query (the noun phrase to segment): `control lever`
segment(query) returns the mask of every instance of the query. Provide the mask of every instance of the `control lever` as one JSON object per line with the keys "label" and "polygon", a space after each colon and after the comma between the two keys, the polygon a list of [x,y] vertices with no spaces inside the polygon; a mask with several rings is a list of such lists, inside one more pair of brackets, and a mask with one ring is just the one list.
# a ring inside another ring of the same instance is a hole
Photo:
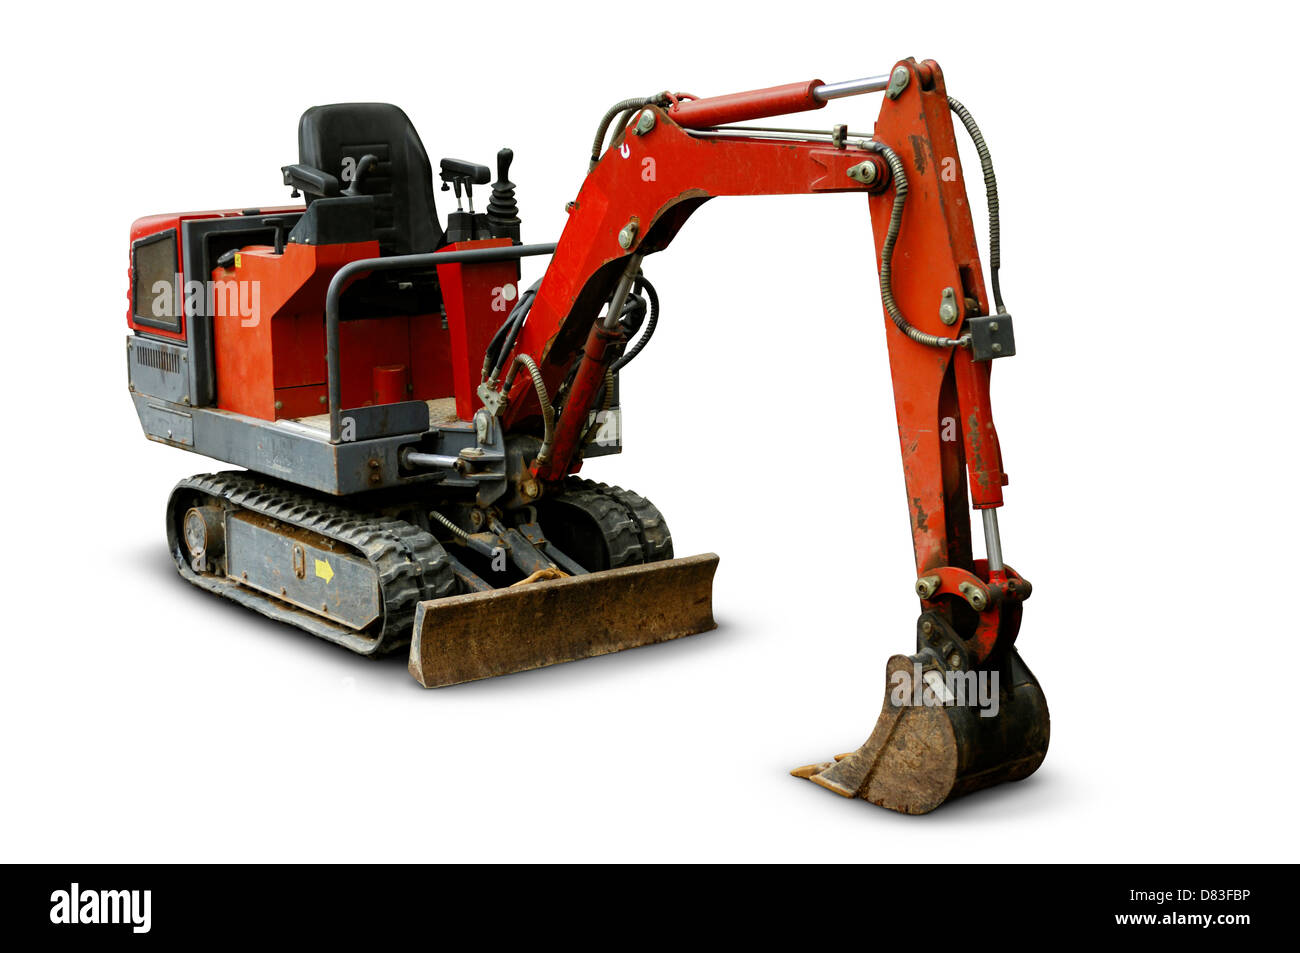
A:
{"label": "control lever", "polygon": [[463,188],[469,214],[473,212],[473,185],[485,185],[490,181],[491,172],[488,167],[463,160],[445,158],[440,161],[440,176],[443,182],[442,191],[453,189],[458,203],[457,212],[465,211],[461,202]]}

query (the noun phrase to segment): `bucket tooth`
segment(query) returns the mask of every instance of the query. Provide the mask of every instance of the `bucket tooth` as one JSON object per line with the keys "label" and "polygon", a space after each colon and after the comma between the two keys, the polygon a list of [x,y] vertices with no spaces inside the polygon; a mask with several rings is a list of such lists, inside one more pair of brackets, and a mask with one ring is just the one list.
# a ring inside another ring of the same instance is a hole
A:
{"label": "bucket tooth", "polygon": [[712,582],[719,558],[712,553],[567,577],[550,579],[504,589],[470,593],[422,602],[417,607],[410,648],[409,671],[425,687],[438,687],[600,655],[716,629],[712,611]]}
{"label": "bucket tooth", "polygon": [[885,808],[909,814],[926,814],[949,800],[995,784],[1027,778],[1042,764],[1048,746],[1050,723],[1045,699],[1036,679],[1011,648],[1002,665],[983,671],[989,677],[997,676],[997,713],[986,716],[976,705],[916,705],[910,687],[917,672],[935,666],[931,657],[895,655],[887,663],[884,705],[872,734],[860,748],[831,762],[804,766],[790,772],[846,797],[861,797]]}

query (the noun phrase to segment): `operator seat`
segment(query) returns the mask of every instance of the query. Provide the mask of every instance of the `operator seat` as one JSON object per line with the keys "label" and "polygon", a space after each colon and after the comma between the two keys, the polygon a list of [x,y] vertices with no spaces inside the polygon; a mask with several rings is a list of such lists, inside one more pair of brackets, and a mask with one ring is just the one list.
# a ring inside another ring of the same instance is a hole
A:
{"label": "operator seat", "polygon": [[[375,197],[375,235],[383,255],[428,253],[437,249],[444,241],[435,206],[431,163],[416,130],[404,112],[395,105],[380,103],[342,103],[312,107],[301,116],[299,127],[299,162],[338,177],[343,186],[349,186],[350,171],[367,153],[379,160],[361,179],[360,193]],[[305,200],[310,204],[314,197],[308,194]]]}

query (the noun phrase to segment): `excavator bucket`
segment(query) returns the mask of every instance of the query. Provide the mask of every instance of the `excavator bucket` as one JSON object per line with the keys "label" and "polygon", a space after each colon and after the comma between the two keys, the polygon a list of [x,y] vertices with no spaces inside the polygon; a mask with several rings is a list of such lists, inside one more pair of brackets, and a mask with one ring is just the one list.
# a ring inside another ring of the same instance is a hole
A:
{"label": "excavator bucket", "polygon": [[506,589],[478,592],[421,602],[417,607],[410,648],[409,671],[423,687],[432,688],[547,666],[696,634],[717,628],[712,613],[712,582],[719,558],[713,553],[515,585]]}
{"label": "excavator bucket", "polygon": [[860,797],[886,808],[908,814],[924,814],[957,797],[1004,782],[1020,780],[1032,774],[1045,759],[1049,738],[1049,714],[1039,683],[1012,648],[998,666],[953,674],[929,655],[894,656],[887,662],[885,699],[875,728],[863,746],[830,762],[803,766],[790,772],[846,797]]}

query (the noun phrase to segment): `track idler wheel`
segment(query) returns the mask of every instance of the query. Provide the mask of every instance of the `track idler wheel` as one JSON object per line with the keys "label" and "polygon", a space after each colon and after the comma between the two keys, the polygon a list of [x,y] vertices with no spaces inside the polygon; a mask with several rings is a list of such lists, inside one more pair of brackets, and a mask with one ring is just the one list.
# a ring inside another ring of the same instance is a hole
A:
{"label": "track idler wheel", "polygon": [[884,808],[910,814],[924,814],[957,797],[1004,782],[1020,780],[1032,774],[1045,759],[1049,738],[1049,715],[1042,689],[1013,647],[1008,649],[1000,662],[972,670],[951,669],[931,653],[892,656],[887,663],[885,697],[879,719],[870,737],[859,749],[830,762],[805,766],[790,772],[846,797],[861,797]]}

